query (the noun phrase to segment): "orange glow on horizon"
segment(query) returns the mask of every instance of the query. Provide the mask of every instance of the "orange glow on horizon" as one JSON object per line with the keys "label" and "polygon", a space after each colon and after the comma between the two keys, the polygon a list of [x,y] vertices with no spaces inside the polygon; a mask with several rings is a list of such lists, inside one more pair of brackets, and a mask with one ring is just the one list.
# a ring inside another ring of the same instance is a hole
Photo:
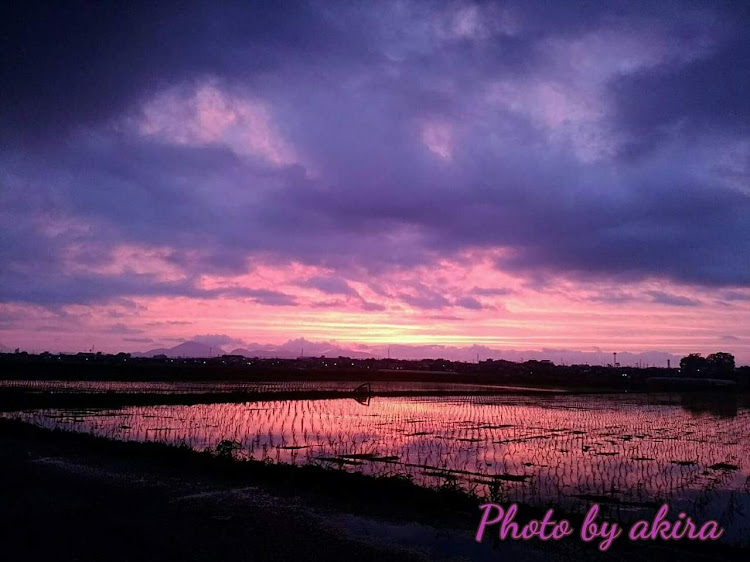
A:
{"label": "orange glow on horizon", "polygon": [[[4,314],[24,316],[24,330],[0,330],[0,342],[7,346],[59,350],[97,349],[137,351],[157,347],[169,347],[200,334],[223,334],[241,344],[278,344],[301,337],[311,341],[334,341],[349,345],[380,346],[396,345],[485,346],[498,349],[537,350],[546,348],[580,350],[601,348],[635,352],[653,350],[681,353],[722,349],[750,359],[750,330],[743,320],[750,311],[750,301],[722,302],[719,293],[650,280],[619,287],[601,282],[582,282],[561,277],[540,288],[528,287],[522,278],[498,271],[492,265],[495,252],[475,252],[454,260],[444,260],[434,269],[421,267],[374,276],[358,271],[330,286],[317,287],[311,280],[332,278],[332,271],[296,263],[284,265],[257,264],[249,273],[237,276],[203,276],[198,289],[211,292],[205,297],[133,297],[95,305],[69,305],[56,312],[40,307],[2,304]],[[138,262],[136,248],[122,248],[114,250],[112,264],[99,267],[113,275],[136,266],[169,282],[177,276],[166,264],[163,250],[148,250]],[[675,294],[695,302],[695,306],[674,306],[652,301],[651,294]],[[276,294],[289,296],[290,302],[283,306],[272,301]],[[254,290],[245,296],[222,295],[222,291]],[[437,302],[421,307],[417,305],[425,294]],[[631,295],[630,301],[618,302],[623,295]],[[262,300],[272,292],[271,302]],[[605,302],[614,293],[613,302]]]}

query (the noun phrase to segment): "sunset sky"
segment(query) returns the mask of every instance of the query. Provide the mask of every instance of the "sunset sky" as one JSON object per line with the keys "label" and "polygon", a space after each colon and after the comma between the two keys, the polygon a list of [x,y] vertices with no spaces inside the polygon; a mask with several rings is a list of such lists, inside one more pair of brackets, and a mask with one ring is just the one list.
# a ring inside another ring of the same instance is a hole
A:
{"label": "sunset sky", "polygon": [[22,2],[0,9],[0,347],[43,351],[139,351],[197,338],[228,350],[303,338],[381,353],[388,345],[483,347],[498,350],[543,350],[556,362],[567,350],[674,353],[727,351],[750,363],[750,3],[744,2],[329,2],[63,3],[63,9]]}

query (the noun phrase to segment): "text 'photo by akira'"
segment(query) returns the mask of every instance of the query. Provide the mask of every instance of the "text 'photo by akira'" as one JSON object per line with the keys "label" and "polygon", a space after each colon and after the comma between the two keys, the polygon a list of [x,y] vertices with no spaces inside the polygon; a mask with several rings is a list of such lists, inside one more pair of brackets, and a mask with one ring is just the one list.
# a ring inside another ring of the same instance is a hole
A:
{"label": "text 'photo by akira'", "polygon": [[[515,503],[506,510],[495,504],[486,504],[479,506],[483,513],[474,539],[478,542],[482,541],[486,527],[500,523],[499,534],[500,540],[529,540],[535,538],[543,541],[552,540],[561,540],[575,531],[568,520],[562,519],[558,522],[552,519],[555,510],[548,509],[542,521],[532,519],[521,527],[514,520],[518,507]],[[641,520],[634,523],[627,534],[631,541],[644,540],[718,540],[725,533],[713,519],[698,526],[682,511],[674,523],[664,520],[670,508],[665,503],[659,510],[652,522]],[[586,515],[580,530],[580,539],[586,542],[599,541],[598,548],[602,551],[608,550],[614,541],[624,533],[617,523],[597,522],[597,517],[600,508],[598,504],[594,504]],[[493,511],[495,516],[490,518]]]}
{"label": "text 'photo by akira'", "polygon": [[0,559],[25,561],[402,560],[745,560],[750,548],[750,99],[750,2],[739,0],[637,2],[568,0],[347,0],[110,2],[27,0],[0,5],[0,523]]}

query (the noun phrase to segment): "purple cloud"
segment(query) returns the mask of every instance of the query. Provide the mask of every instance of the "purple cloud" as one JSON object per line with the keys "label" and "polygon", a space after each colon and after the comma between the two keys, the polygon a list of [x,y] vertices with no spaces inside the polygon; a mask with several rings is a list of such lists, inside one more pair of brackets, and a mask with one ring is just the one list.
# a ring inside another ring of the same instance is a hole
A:
{"label": "purple cloud", "polygon": [[[333,273],[303,282],[329,295],[358,296],[348,281],[399,272],[478,249],[505,249],[495,265],[499,270],[531,279],[562,274],[575,278],[627,281],[655,278],[708,287],[750,288],[750,221],[748,129],[747,5],[725,2],[684,6],[595,3],[590,6],[437,2],[400,7],[389,3],[367,8],[300,2],[285,6],[192,4],[166,18],[160,6],[37,10],[20,3],[3,17],[0,122],[0,302],[29,302],[52,307],[135,296],[237,297],[272,306],[295,306],[295,296],[267,289],[200,288],[201,275],[245,273],[263,261],[321,266]],[[128,271],[117,275],[71,272],[71,260],[104,266],[118,244],[168,248],[166,259],[185,275],[181,282]],[[242,124],[215,134],[221,123],[190,112],[206,84],[234,113],[251,115]],[[449,307],[452,300],[425,288],[394,290],[400,300],[421,310]],[[161,94],[180,118],[161,125],[147,122],[148,108]],[[503,296],[507,289],[475,288],[454,303],[467,309],[482,306],[475,296]],[[695,300],[656,292],[654,303],[694,306]],[[381,304],[362,302],[364,310],[383,310]]]}
{"label": "purple cloud", "polygon": [[652,297],[652,301],[656,303],[669,305],[672,306],[685,306],[692,307],[701,305],[700,301],[683,296],[670,294],[660,291],[646,291]]}
{"label": "purple cloud", "polygon": [[460,307],[470,309],[479,310],[483,308],[481,303],[475,298],[470,296],[466,296],[456,299],[455,304]]}
{"label": "purple cloud", "polygon": [[357,292],[344,280],[336,277],[323,277],[319,276],[310,278],[300,283],[300,285],[316,289],[326,294],[335,295],[358,296]]}

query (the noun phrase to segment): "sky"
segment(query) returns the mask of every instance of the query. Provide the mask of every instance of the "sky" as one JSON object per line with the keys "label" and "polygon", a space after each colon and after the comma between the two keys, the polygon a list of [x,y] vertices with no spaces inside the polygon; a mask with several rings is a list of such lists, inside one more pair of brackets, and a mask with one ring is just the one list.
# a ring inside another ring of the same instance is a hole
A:
{"label": "sky", "polygon": [[0,346],[33,350],[146,350],[197,338],[230,348],[305,340],[368,349],[413,345],[445,354],[472,346],[502,351],[547,350],[554,361],[567,352],[730,352],[750,363],[750,5],[746,2],[403,2],[329,2],[246,2],[10,3],[0,13]]}

